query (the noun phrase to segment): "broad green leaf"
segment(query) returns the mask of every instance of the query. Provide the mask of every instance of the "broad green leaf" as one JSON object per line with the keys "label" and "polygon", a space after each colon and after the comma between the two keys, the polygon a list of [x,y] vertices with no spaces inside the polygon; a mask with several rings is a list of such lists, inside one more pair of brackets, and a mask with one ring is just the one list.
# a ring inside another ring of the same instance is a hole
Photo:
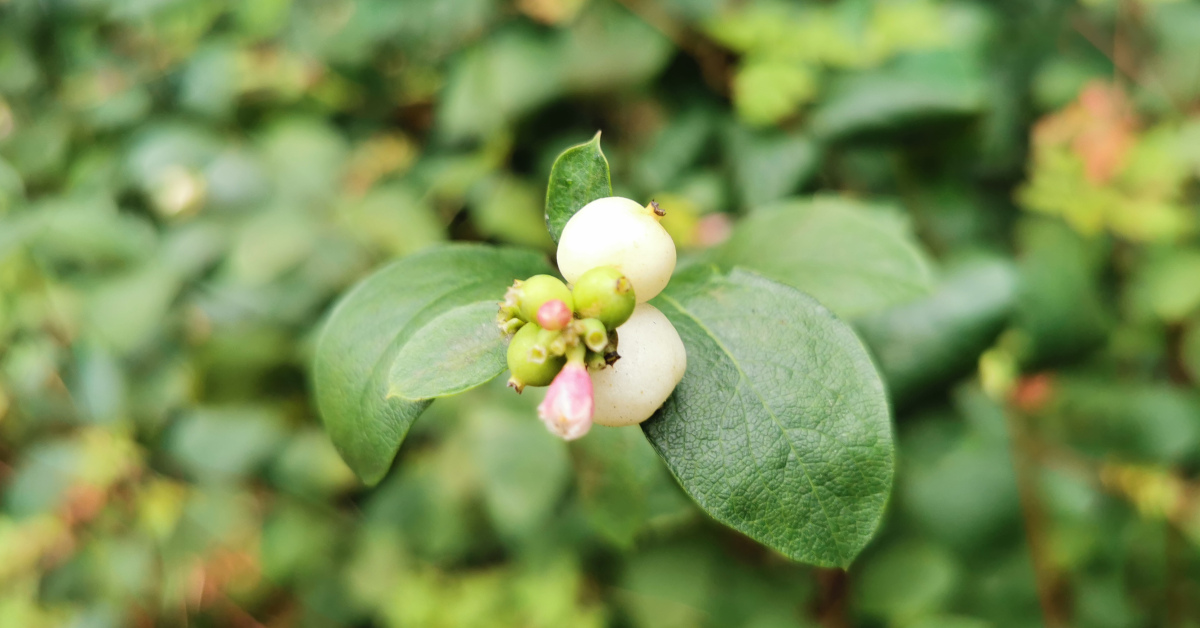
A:
{"label": "broad green leaf", "polygon": [[724,265],[745,267],[807,292],[841,317],[853,317],[880,310],[927,294],[932,286],[930,264],[912,237],[898,220],[869,206],[836,197],[818,198],[808,201],[789,201],[751,214],[736,227],[732,236],[719,253],[718,260]]}
{"label": "broad green leaf", "polygon": [[433,319],[416,332],[397,354],[389,375],[389,396],[410,400],[430,399],[456,394],[475,387],[493,378],[505,369],[507,340],[497,329],[495,319],[498,298],[456,307]]}
{"label": "broad green leaf", "polygon": [[893,455],[889,411],[883,385],[866,351],[851,329],[818,303],[795,289],[740,269],[725,275],[699,270],[678,277],[655,302],[677,329],[688,351],[688,364],[684,379],[657,414],[642,425],[648,438],[685,490],[709,515],[795,560],[825,566],[847,566],[863,548],[877,529],[892,485]]}
{"label": "broad green leaf", "polygon": [[893,404],[900,406],[927,388],[946,383],[974,368],[981,353],[988,348],[1004,327],[1014,306],[1017,286],[1015,268],[1004,259],[969,261],[953,272],[927,297],[868,316],[855,323],[860,336],[871,350],[888,386]]}
{"label": "broad green leaf", "polygon": [[556,160],[552,168],[547,191],[545,215],[546,223],[552,237],[557,242],[566,224],[575,213],[589,202],[601,198],[613,196],[609,166],[600,146],[600,131],[590,141],[567,149]]}
{"label": "broad green leaf", "polygon": [[[448,245],[430,249],[391,264],[367,278],[345,296],[332,313],[317,344],[314,367],[315,391],[318,407],[334,445],[352,469],[366,484],[375,484],[384,476],[411,424],[431,402],[390,397],[390,375],[398,355],[432,321],[460,307],[499,300],[512,280],[550,271],[540,254],[528,251],[470,245]],[[437,361],[443,353],[423,356],[422,362]]]}
{"label": "broad green leaf", "polygon": [[959,53],[948,52],[917,56],[908,64],[900,68],[852,75],[833,85],[828,95],[813,112],[810,123],[813,133],[821,139],[838,139],[861,134],[906,130],[917,124],[969,116],[980,113],[985,107],[985,85],[978,70]]}

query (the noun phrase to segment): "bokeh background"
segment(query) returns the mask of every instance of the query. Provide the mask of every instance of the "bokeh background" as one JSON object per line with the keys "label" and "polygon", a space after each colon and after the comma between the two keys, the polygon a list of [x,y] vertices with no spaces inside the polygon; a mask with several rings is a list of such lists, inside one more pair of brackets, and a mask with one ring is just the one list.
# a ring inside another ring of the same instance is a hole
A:
{"label": "bokeh background", "polygon": [[[1196,235],[1200,139],[1200,3],[1139,0],[872,1],[621,0],[0,0],[0,627],[259,626],[754,628],[881,626],[932,628],[1200,626],[1200,242]],[[600,130],[619,194],[670,205],[669,229],[686,255],[701,259],[742,217],[783,198],[824,194],[879,207],[890,228],[908,228],[936,265],[940,284],[931,296],[853,321],[876,354],[893,394],[899,462],[894,493],[880,535],[847,573],[798,566],[707,519],[680,491],[637,430],[600,430],[569,446],[551,437],[534,417],[533,402],[493,386],[435,404],[417,423],[387,480],[367,491],[338,459],[315,416],[307,372],[315,333],[334,298],[379,264],[450,238],[553,249],[541,221],[545,184],[554,155]]]}

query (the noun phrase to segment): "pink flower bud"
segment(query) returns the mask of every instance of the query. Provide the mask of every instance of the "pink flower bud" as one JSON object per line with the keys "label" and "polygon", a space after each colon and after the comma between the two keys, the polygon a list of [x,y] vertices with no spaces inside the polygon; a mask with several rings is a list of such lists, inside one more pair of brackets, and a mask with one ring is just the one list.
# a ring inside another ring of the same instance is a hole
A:
{"label": "pink flower bud", "polygon": [[537,311],[537,322],[544,329],[556,331],[561,330],[567,326],[572,320],[572,311],[562,300],[552,299],[544,303]]}
{"label": "pink flower bud", "polygon": [[539,416],[551,432],[567,440],[574,440],[583,436],[591,429],[594,410],[594,402],[592,382],[584,364],[572,361],[567,363],[551,383],[546,396],[538,408]]}

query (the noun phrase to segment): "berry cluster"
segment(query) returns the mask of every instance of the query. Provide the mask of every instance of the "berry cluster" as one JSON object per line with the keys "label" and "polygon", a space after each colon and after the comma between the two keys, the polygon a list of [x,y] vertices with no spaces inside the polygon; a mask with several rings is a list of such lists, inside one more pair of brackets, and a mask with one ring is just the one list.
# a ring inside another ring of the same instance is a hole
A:
{"label": "berry cluster", "polygon": [[[552,432],[570,441],[585,435],[593,422],[603,425],[632,425],[647,419],[664,402],[681,379],[687,363],[682,342],[667,318],[646,302],[666,287],[676,262],[674,242],[658,222],[663,213],[656,203],[643,207],[628,199],[612,197],[593,201],[576,213],[564,228],[557,253],[559,267],[572,286],[550,275],[538,275],[514,282],[501,303],[497,321],[503,332],[512,336],[507,353],[510,386],[520,393],[526,386],[550,386],[538,414]],[[618,337],[623,341],[618,355]]]}

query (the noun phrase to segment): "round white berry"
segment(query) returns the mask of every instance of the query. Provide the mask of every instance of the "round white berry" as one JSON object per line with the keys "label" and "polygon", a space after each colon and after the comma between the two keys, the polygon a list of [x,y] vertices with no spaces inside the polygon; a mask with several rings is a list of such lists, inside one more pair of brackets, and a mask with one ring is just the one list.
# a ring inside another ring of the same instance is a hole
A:
{"label": "round white berry", "polygon": [[579,210],[567,223],[561,235],[557,252],[558,267],[568,282],[574,282],[587,271],[602,266],[614,266],[631,281],[638,303],[647,301],[661,292],[670,279],[676,265],[676,250],[673,240],[661,225],[653,209],[622,197],[608,197],[592,201]]}
{"label": "round white berry", "polygon": [[661,312],[650,304],[638,304],[630,319],[617,329],[619,359],[613,365],[591,372],[594,392],[594,423],[607,426],[623,426],[637,424],[647,419],[665,402],[684,375],[687,360],[684,346],[675,328]]}

